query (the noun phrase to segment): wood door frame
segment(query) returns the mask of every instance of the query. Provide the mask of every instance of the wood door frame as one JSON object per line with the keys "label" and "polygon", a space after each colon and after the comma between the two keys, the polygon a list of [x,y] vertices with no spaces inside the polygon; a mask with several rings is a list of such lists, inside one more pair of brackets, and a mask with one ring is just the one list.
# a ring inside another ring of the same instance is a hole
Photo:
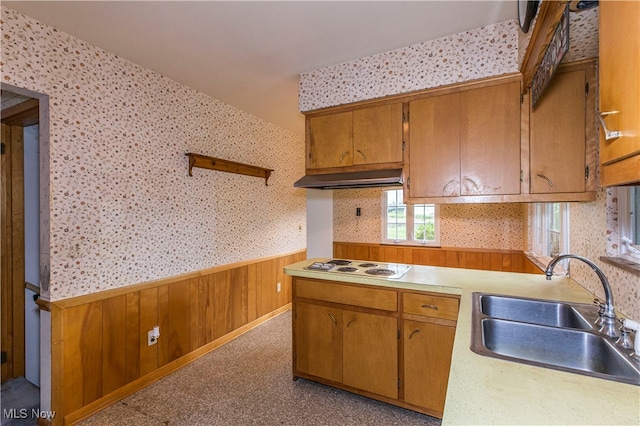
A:
{"label": "wood door frame", "polygon": [[2,366],[2,381],[25,375],[25,316],[24,277],[25,273],[24,262],[24,214],[23,157],[23,128],[19,126],[13,126],[2,122],[2,142],[4,146],[1,163],[2,189],[1,221],[2,235],[1,257],[2,277],[2,351],[6,358]]}
{"label": "wood door frame", "polygon": [[2,382],[15,377],[25,376],[26,355],[25,350],[25,231],[24,211],[24,127],[39,124],[40,110],[40,99],[31,98],[23,102],[6,108],[1,112],[3,149],[0,162],[0,175],[2,179],[1,225],[2,243],[0,251],[2,274],[2,350],[6,357],[6,362],[2,364],[1,370]]}

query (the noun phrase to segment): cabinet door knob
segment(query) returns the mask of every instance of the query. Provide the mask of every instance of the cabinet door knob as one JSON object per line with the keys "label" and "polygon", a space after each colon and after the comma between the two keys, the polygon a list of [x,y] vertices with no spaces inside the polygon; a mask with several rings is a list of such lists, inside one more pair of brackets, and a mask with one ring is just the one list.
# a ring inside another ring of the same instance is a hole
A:
{"label": "cabinet door knob", "polygon": [[342,162],[345,157],[346,156],[351,152],[348,150],[343,153],[342,154],[339,158],[339,162]]}
{"label": "cabinet door knob", "polygon": [[328,313],[328,315],[337,326],[338,322],[336,318],[330,313]]}
{"label": "cabinet door knob", "polygon": [[424,304],[423,303],[422,308],[426,308],[435,310],[437,311],[439,309],[438,306],[429,304]]}
{"label": "cabinet door knob", "polygon": [[412,332],[409,337],[409,339],[412,339],[413,335],[420,332],[422,330],[418,329],[416,329],[413,331]]}
{"label": "cabinet door knob", "polygon": [[619,111],[615,111],[601,112],[596,111],[596,115],[605,134],[605,140],[607,141],[614,140],[622,136],[623,136],[621,131],[613,130],[608,129],[604,120],[606,116],[619,113]]}
{"label": "cabinet door knob", "polygon": [[546,180],[549,186],[551,187],[553,186],[553,182],[547,177],[544,175],[540,173],[538,173],[537,176],[541,178]]}
{"label": "cabinet door knob", "polygon": [[355,319],[350,319],[352,320],[348,321],[346,327],[349,328],[350,324],[356,321]]}
{"label": "cabinet door knob", "polygon": [[365,160],[367,159],[365,154],[360,150],[356,150],[363,158]]}

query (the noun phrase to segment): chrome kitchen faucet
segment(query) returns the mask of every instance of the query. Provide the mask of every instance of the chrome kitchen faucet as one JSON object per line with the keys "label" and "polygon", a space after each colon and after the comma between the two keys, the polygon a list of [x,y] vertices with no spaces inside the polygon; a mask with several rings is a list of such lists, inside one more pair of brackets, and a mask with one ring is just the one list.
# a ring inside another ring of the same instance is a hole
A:
{"label": "chrome kitchen faucet", "polygon": [[619,331],[616,325],[616,316],[613,304],[613,297],[612,290],[608,281],[602,270],[593,262],[581,256],[570,254],[556,256],[548,265],[545,271],[546,279],[550,280],[552,276],[553,270],[557,263],[565,259],[577,259],[589,265],[595,272],[599,278],[603,286],[605,294],[605,301],[604,306],[600,313],[600,326],[599,331],[609,337],[615,339],[619,336]]}

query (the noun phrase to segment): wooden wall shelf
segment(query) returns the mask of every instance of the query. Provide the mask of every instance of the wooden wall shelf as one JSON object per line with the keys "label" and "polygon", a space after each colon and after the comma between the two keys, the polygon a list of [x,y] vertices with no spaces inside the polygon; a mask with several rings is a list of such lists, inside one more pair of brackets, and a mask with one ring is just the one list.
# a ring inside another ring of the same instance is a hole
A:
{"label": "wooden wall shelf", "polygon": [[226,172],[251,176],[260,177],[265,179],[265,186],[267,186],[270,175],[274,170],[221,159],[192,153],[186,153],[185,155],[189,157],[189,176],[192,176],[192,168],[195,167],[221,171]]}

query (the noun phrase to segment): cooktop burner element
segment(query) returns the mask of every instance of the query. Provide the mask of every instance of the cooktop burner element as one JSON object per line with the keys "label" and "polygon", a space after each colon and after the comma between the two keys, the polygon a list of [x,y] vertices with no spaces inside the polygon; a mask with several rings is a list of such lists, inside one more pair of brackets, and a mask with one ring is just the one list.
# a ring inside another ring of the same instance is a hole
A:
{"label": "cooktop burner element", "polygon": [[346,260],[337,259],[333,259],[326,262],[327,263],[340,266],[350,265],[351,263],[350,261]]}
{"label": "cooktop burner element", "polygon": [[332,269],[335,265],[327,263],[319,262],[315,262],[305,268],[306,269],[310,270],[323,271],[328,271]]}
{"label": "cooktop burner element", "polygon": [[405,275],[412,267],[409,265],[383,262],[377,263],[355,260],[353,261],[341,259],[321,259],[323,260],[313,262],[308,266],[304,268],[310,271],[333,274],[339,274],[389,280],[392,279],[398,279]]}
{"label": "cooktop burner element", "polygon": [[364,272],[371,275],[375,275],[388,276],[396,274],[396,271],[390,269],[378,268],[374,268],[372,269],[368,269]]}

